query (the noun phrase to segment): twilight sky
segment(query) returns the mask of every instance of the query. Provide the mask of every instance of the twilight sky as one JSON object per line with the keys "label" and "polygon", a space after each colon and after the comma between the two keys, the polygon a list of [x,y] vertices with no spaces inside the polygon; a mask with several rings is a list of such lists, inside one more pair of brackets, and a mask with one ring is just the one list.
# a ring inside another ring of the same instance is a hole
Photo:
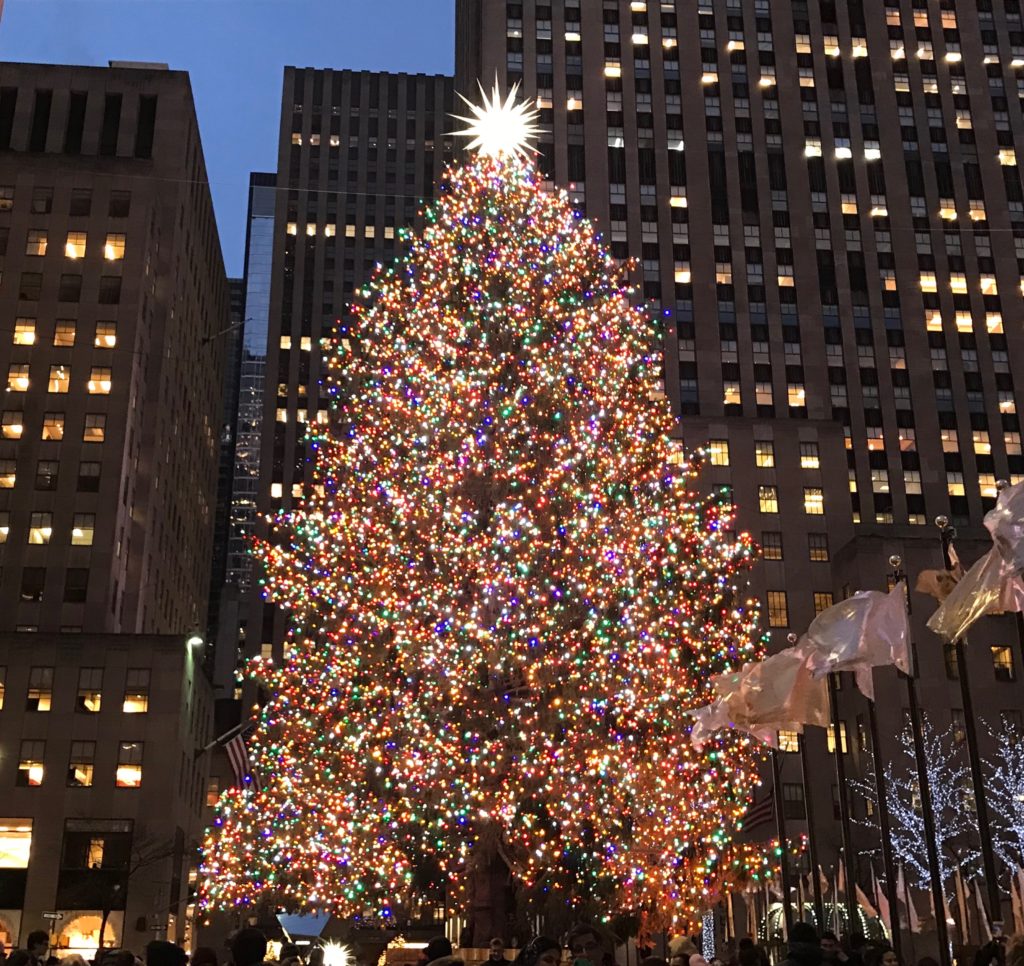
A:
{"label": "twilight sky", "polygon": [[284,65],[436,73],[453,71],[454,0],[5,0],[0,31],[0,60],[105,66],[108,60],[158,61],[190,72],[228,274],[242,274],[248,172],[275,169],[282,75]]}

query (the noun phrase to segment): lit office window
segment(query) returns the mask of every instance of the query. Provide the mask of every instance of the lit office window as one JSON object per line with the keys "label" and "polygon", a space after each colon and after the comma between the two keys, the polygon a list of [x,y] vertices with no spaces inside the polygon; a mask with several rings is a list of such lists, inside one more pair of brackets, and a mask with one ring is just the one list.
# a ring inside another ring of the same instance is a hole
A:
{"label": "lit office window", "polygon": [[20,317],[15,320],[15,327],[13,335],[13,344],[20,345],[34,345],[36,342],[36,320],[33,318]]}
{"label": "lit office window", "polygon": [[52,533],[52,514],[49,512],[33,512],[30,517],[30,525],[28,535],[28,544],[49,544]]}
{"label": "lit office window", "polygon": [[770,485],[763,485],[758,488],[759,509],[763,513],[779,513],[777,487]]}
{"label": "lit office window", "polygon": [[84,257],[86,253],[87,243],[87,233],[79,231],[69,231],[66,237],[65,248],[65,257],[71,259],[79,259]]}
{"label": "lit office window", "polygon": [[45,741],[39,740],[23,740],[21,744],[16,784],[21,787],[42,785],[44,774]]}
{"label": "lit office window", "polygon": [[16,440],[22,438],[24,427],[24,417],[22,411],[4,411],[0,417],[0,426],[3,438]]}
{"label": "lit office window", "polygon": [[67,786],[72,787],[92,787],[94,774],[95,741],[71,741],[67,778]]}
{"label": "lit office window", "polygon": [[111,390],[112,380],[112,370],[108,367],[92,367],[88,384],[88,392],[91,394],[109,394]]}
{"label": "lit office window", "polygon": [[115,783],[118,788],[135,788],[140,787],[142,779],[142,767],[143,745],[140,741],[119,742],[119,749]]}
{"label": "lit office window", "polygon": [[807,514],[816,515],[822,515],[824,512],[824,500],[822,488],[817,487],[804,487],[804,509]]}
{"label": "lit office window", "polygon": [[720,466],[729,466],[729,445],[727,440],[708,440],[707,448],[711,465]]}
{"label": "lit office window", "polygon": [[92,546],[94,540],[95,526],[95,514],[89,513],[77,513],[74,516],[71,544],[78,546]]}
{"label": "lit office window", "polygon": [[122,260],[125,256],[125,245],[126,235],[122,233],[108,233],[104,245],[104,258],[109,261]]}
{"label": "lit office window", "polygon": [[123,703],[123,713],[130,714],[148,712],[148,704],[150,681],[150,669],[142,669],[129,669],[126,674],[125,693]]}

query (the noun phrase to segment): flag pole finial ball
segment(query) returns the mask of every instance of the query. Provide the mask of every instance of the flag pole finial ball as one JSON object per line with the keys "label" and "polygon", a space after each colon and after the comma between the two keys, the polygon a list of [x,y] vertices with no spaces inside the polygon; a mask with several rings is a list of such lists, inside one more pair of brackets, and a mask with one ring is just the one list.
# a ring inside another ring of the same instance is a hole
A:
{"label": "flag pole finial ball", "polygon": [[997,491],[1001,491],[1005,489],[1010,485],[1008,481],[1004,479],[996,480],[996,485]]}
{"label": "flag pole finial ball", "polygon": [[889,557],[888,561],[890,565],[895,569],[899,568],[902,562],[902,558],[899,554],[894,554]]}
{"label": "flag pole finial ball", "polygon": [[940,515],[936,517],[934,522],[936,527],[940,529],[945,529],[949,524],[949,518],[944,515]]}

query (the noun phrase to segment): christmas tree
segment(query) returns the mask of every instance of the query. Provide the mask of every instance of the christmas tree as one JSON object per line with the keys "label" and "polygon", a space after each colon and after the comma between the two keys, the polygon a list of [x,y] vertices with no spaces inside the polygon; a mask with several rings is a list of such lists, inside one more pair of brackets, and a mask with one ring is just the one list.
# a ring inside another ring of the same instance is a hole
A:
{"label": "christmas tree", "polygon": [[731,507],[725,495],[699,496],[694,463],[672,439],[673,420],[662,390],[658,332],[643,312],[632,306],[622,270],[565,195],[547,190],[523,146],[531,114],[498,93],[471,121],[477,155],[449,171],[422,230],[398,264],[378,271],[333,344],[327,389],[333,402],[310,432],[316,476],[298,508],[279,514],[262,554],[267,595],[290,612],[291,634],[282,664],[257,661],[252,672],[267,695],[250,748],[259,782],[223,794],[205,844],[202,897],[207,906],[246,905],[266,897],[288,908],[388,914],[407,899],[417,865],[428,860],[463,891],[471,871],[501,858],[524,886],[606,898],[613,909],[661,909],[669,920],[688,921],[730,880],[764,864],[762,857],[729,846],[756,783],[757,749],[745,735],[724,731],[699,752],[690,747],[688,710],[708,701],[710,676],[759,656],[757,609],[740,580],[753,555],[749,539],[731,534]]}

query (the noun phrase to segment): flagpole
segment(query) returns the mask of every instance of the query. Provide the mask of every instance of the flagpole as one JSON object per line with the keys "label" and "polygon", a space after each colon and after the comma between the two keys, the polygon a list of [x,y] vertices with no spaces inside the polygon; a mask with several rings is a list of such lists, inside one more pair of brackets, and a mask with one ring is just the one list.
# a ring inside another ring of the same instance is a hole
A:
{"label": "flagpole", "polygon": [[905,864],[901,863],[904,873],[903,877],[904,897],[912,961],[916,962],[916,945],[914,941],[914,920],[916,917],[916,910],[913,906],[908,882],[905,873]]}
{"label": "flagpole", "polygon": [[[834,753],[839,799],[840,823],[843,853],[842,858],[846,880],[845,903],[847,918],[847,935],[852,934],[856,923],[854,893],[855,875],[852,846],[851,821],[845,764],[843,759],[842,732],[838,698],[837,674],[831,673],[828,677],[828,688],[831,709]],[[834,904],[838,910],[838,894],[834,899]]]}
{"label": "flagpole", "polygon": [[[989,914],[994,928],[1000,932],[1002,924],[1001,893],[998,881],[990,826],[985,783],[982,768],[965,651],[967,641],[965,636],[961,636],[954,644],[965,725],[966,741],[976,808],[976,816],[982,856],[982,864],[989,906]],[[957,535],[947,516],[938,516],[934,522],[939,529],[944,565],[947,572],[953,569],[951,550],[952,542]]]}
{"label": "flagpole", "polygon": [[780,866],[783,907],[783,918],[786,940],[790,936],[793,924],[790,889],[790,881],[786,824],[782,797],[781,770],[779,759],[779,751],[775,748],[771,748],[771,757],[773,776],[777,833],[780,845]]}
{"label": "flagpole", "polygon": [[[819,867],[813,799],[813,792],[808,783],[808,757],[804,734],[798,734],[797,738],[801,764],[801,782],[803,790],[804,806],[808,840],[808,855],[811,868],[813,906],[816,926],[820,932],[824,925],[824,910],[820,876],[816,871]],[[787,638],[789,645],[794,647],[800,638],[794,633],[790,633]],[[799,919],[803,920],[803,911],[801,907]]]}
{"label": "flagpole", "polygon": [[807,777],[808,771],[807,752],[803,734],[799,738],[806,819],[808,831],[808,845],[809,857],[812,873],[812,893],[815,918],[818,929],[822,928],[824,921],[824,909],[820,877],[818,873],[819,865],[817,843],[817,834],[814,821],[813,790],[808,786]]}
{"label": "flagpole", "polygon": [[[908,641],[910,656],[910,673],[904,676],[906,685],[915,756],[930,882],[938,942],[938,959],[940,966],[951,966],[948,927],[945,916],[945,904],[938,853],[935,822],[916,682],[918,667],[916,641],[908,619]],[[905,579],[906,575],[902,568],[902,559],[898,554],[889,557],[894,585]],[[909,619],[911,613],[911,603],[908,582],[905,603]]]}
{"label": "flagpole", "polygon": [[885,891],[890,906],[891,942],[895,953],[900,962],[904,962],[901,949],[902,945],[902,937],[899,925],[898,900],[898,893],[891,835],[891,830],[880,741],[875,704],[873,700],[868,702],[869,725],[874,763],[876,798],[878,806],[883,865],[886,880]]}

